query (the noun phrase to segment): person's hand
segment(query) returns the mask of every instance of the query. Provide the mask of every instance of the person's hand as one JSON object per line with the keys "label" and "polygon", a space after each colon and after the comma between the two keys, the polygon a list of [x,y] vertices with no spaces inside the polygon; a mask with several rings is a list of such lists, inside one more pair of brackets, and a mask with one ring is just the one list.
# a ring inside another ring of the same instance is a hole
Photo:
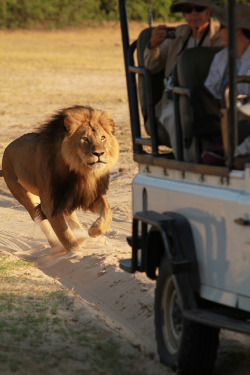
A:
{"label": "person's hand", "polygon": [[160,25],[153,29],[152,34],[148,47],[153,49],[154,48],[158,47],[164,40],[167,36],[167,27],[164,25]]}

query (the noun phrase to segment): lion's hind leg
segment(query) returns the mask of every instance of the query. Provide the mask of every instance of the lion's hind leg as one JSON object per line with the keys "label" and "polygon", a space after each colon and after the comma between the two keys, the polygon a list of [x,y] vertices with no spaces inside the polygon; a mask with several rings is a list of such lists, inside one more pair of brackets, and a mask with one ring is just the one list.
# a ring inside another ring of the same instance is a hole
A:
{"label": "lion's hind leg", "polygon": [[39,225],[40,228],[45,235],[51,247],[54,247],[58,245],[58,241],[53,233],[52,229],[50,225],[40,210],[40,200],[38,196],[33,194],[25,189],[18,181],[14,174],[11,174],[5,171],[4,177],[7,185],[10,191],[17,201],[22,205],[23,205],[28,212],[31,218],[35,223]]}
{"label": "lion's hind leg", "polygon": [[5,181],[10,191],[17,201],[26,208],[32,219],[34,222],[36,215],[36,207],[39,203],[39,197],[31,193],[24,188],[18,181],[15,175],[13,173],[13,175],[5,171],[4,175]]}

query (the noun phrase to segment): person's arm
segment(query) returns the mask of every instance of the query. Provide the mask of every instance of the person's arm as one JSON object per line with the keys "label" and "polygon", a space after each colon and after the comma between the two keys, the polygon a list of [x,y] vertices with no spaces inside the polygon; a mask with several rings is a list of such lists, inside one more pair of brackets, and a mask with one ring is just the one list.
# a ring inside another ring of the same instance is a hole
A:
{"label": "person's arm", "polygon": [[204,85],[216,99],[222,100],[223,76],[226,66],[225,55],[224,50],[215,55],[210,67],[208,75],[204,83]]}
{"label": "person's arm", "polygon": [[152,35],[147,47],[150,49],[152,49],[156,48],[166,39],[167,35],[167,27],[164,25],[158,25],[157,27],[152,30]]}
{"label": "person's arm", "polygon": [[167,35],[166,25],[160,25],[153,29],[151,38],[144,52],[144,66],[148,69],[153,73],[157,73],[165,68],[167,52],[169,42],[170,41],[166,39]]}

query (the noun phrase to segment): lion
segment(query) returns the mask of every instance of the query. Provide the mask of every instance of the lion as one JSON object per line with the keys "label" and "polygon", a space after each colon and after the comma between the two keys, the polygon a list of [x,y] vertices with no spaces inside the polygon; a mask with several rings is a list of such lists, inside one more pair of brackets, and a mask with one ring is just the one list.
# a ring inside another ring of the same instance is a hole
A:
{"label": "lion", "polygon": [[2,168],[0,172],[13,196],[26,208],[33,221],[38,221],[52,248],[59,244],[51,239],[51,226],[65,251],[73,251],[80,248],[80,241],[76,239],[72,231],[76,229],[83,229],[76,215],[75,210],[80,208],[86,211],[88,210],[99,215],[98,219],[92,224],[88,231],[89,236],[96,237],[104,233],[109,229],[112,219],[111,209],[105,197],[109,183],[109,172],[118,159],[119,153],[118,143],[114,135],[115,124],[108,113],[86,106],[73,106],[59,111],[46,123],[37,128],[37,132],[25,134],[8,145],[3,154]]}

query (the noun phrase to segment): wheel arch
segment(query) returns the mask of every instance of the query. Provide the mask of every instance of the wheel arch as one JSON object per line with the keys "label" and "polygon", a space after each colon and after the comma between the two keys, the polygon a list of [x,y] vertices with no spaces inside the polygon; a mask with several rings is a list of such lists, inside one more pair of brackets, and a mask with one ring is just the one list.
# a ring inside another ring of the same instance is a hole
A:
{"label": "wheel arch", "polygon": [[[180,214],[173,212],[166,212],[159,216],[155,222],[151,222],[151,227],[147,234],[147,238],[144,242],[145,264],[145,271],[148,277],[155,279],[157,278],[156,271],[160,265],[164,257],[166,257],[169,263],[169,268],[174,276],[175,276],[183,296],[198,293],[200,288],[200,280],[195,245],[191,226],[187,218]],[[194,297],[190,298],[185,298],[187,307],[190,308],[193,303]]]}

